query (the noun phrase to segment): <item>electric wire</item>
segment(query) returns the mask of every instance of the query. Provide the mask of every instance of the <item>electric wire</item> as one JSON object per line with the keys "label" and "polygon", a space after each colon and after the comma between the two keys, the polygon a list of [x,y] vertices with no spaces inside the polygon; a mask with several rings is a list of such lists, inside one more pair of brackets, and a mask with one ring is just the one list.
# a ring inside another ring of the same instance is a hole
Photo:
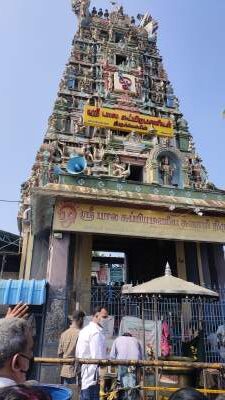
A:
{"label": "electric wire", "polygon": [[0,202],[11,203],[21,203],[21,201],[17,200],[12,200],[0,199]]}

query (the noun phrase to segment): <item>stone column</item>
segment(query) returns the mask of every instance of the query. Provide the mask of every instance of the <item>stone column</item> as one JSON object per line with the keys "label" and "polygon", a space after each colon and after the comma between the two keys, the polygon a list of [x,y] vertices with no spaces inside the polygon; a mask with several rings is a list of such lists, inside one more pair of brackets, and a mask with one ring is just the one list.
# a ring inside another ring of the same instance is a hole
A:
{"label": "stone column", "polygon": [[19,279],[24,279],[24,277],[26,265],[27,247],[28,245],[29,231],[27,231],[24,229],[23,235],[23,239],[22,252],[20,264]]}
{"label": "stone column", "polygon": [[209,286],[209,288],[212,284],[211,279],[211,275],[209,265],[209,259],[207,249],[208,244],[206,243],[202,243],[200,244],[201,254],[202,272],[203,274],[203,282],[205,286]]}
{"label": "stone column", "polygon": [[33,244],[34,240],[33,236],[30,231],[30,227],[28,226],[24,228],[23,237],[22,255],[21,258],[19,275],[19,279],[30,279],[30,273],[32,260],[33,250]]}
{"label": "stone column", "polygon": [[46,279],[47,273],[48,261],[49,257],[50,241],[51,237],[49,232],[45,231],[38,234],[34,236],[33,243],[32,260],[29,279],[38,279],[36,280]]}
{"label": "stone column", "polygon": [[27,254],[26,265],[24,279],[30,279],[31,272],[31,268],[33,255],[33,253],[34,237],[30,232],[28,242]]}
{"label": "stone column", "polygon": [[204,281],[203,264],[202,265],[201,249],[200,244],[199,242],[196,243],[197,255],[198,264],[199,278],[201,287],[203,285],[204,285],[205,282]]}
{"label": "stone column", "polygon": [[187,280],[186,265],[185,261],[185,257],[184,242],[182,241],[176,241],[176,253],[177,267],[177,271],[178,277],[182,279]]}
{"label": "stone column", "polygon": [[152,161],[151,170],[152,168],[152,179],[151,183],[159,183],[158,168],[158,163],[156,161]]}
{"label": "stone column", "polygon": [[91,273],[92,251],[92,235],[86,234],[76,234],[76,241],[74,265],[74,275],[73,290],[75,294],[76,309],[81,309],[87,313],[90,313],[91,293]]}
{"label": "stone column", "polygon": [[[68,262],[70,235],[66,233],[62,233],[62,238],[56,238],[52,236],[50,241],[48,265],[47,266],[47,280],[49,284],[49,289],[48,298],[46,306],[46,315],[44,327],[43,339],[42,356],[45,357],[56,357],[59,340],[60,335],[66,326],[67,316],[67,284]],[[60,368],[56,366],[46,366],[42,365],[40,377],[41,382],[52,383],[59,383],[59,374]]]}
{"label": "stone column", "polygon": [[181,169],[182,173],[183,187],[186,188],[190,188],[190,182],[188,174],[188,166],[184,165],[183,166]]}
{"label": "stone column", "polygon": [[217,272],[217,276],[218,282],[220,287],[224,288],[225,286],[225,256],[223,246],[222,244],[215,244],[213,245],[214,249],[214,255],[215,265]]}

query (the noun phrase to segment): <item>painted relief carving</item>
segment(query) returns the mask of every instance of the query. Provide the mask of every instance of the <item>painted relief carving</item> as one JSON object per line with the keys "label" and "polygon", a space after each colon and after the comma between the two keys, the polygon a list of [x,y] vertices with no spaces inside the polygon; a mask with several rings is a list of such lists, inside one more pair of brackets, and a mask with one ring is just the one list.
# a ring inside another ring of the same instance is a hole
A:
{"label": "painted relief carving", "polygon": [[[200,191],[206,188],[211,191],[214,186],[207,181],[207,173],[196,151],[195,145],[187,123],[180,110],[180,105],[163,65],[162,59],[157,48],[157,34],[158,24],[149,14],[129,17],[123,8],[115,4],[111,10],[94,7],[90,10],[90,0],[72,0],[72,9],[78,18],[79,26],[73,40],[71,54],[59,85],[59,90],[52,113],[49,118],[47,131],[28,180],[22,187],[22,198],[27,200],[34,188],[45,186],[49,183],[58,183],[65,174],[69,174],[68,163],[74,154],[80,156],[85,167],[80,169],[79,175],[96,176],[129,180],[135,179],[145,183],[152,183],[164,186],[190,187]],[[89,125],[85,119],[85,111],[87,106],[99,112],[103,109],[104,120],[99,119],[97,125],[94,114],[90,115]],[[73,212],[66,209],[61,214],[72,218]],[[109,121],[109,116],[118,113],[118,119]],[[144,170],[139,173],[133,173],[139,168]]]}

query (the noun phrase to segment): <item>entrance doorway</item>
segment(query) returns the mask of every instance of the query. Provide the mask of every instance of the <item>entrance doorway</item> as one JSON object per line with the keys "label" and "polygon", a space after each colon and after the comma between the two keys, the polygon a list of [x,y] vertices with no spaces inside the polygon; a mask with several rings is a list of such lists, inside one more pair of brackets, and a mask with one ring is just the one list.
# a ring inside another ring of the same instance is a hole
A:
{"label": "entrance doorway", "polygon": [[92,263],[91,284],[92,286],[99,285],[106,285],[121,286],[126,280],[126,271],[127,273],[126,264],[126,258],[124,253],[113,252],[99,251],[92,251]]}
{"label": "entrance doorway", "polygon": [[99,235],[95,235],[93,239],[92,268],[92,275],[95,271],[95,268],[99,268],[99,265],[95,262],[102,264],[102,276],[104,274],[107,280],[107,284],[111,283],[109,277],[111,272],[107,269],[112,268],[112,265],[119,265],[122,270],[123,282],[136,284],[150,280],[163,275],[166,263],[169,262],[174,276],[177,276],[176,249],[175,241],[151,239],[146,239]]}

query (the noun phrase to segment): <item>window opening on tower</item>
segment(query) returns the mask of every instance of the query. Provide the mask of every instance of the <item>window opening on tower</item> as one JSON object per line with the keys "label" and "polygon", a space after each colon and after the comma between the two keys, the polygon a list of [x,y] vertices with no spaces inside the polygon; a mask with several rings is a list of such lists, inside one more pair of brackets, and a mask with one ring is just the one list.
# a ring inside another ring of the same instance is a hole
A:
{"label": "window opening on tower", "polygon": [[115,43],[119,43],[122,39],[123,41],[124,35],[124,34],[120,32],[116,32],[115,35]]}
{"label": "window opening on tower", "polygon": [[116,65],[120,65],[127,62],[127,57],[123,55],[118,55],[117,53],[116,58]]}
{"label": "window opening on tower", "polygon": [[143,182],[143,168],[142,166],[134,165],[130,165],[130,174],[127,180],[132,181],[139,182]]}
{"label": "window opening on tower", "polygon": [[107,42],[109,39],[109,35],[107,31],[101,30],[100,33],[100,39],[105,39]]}

